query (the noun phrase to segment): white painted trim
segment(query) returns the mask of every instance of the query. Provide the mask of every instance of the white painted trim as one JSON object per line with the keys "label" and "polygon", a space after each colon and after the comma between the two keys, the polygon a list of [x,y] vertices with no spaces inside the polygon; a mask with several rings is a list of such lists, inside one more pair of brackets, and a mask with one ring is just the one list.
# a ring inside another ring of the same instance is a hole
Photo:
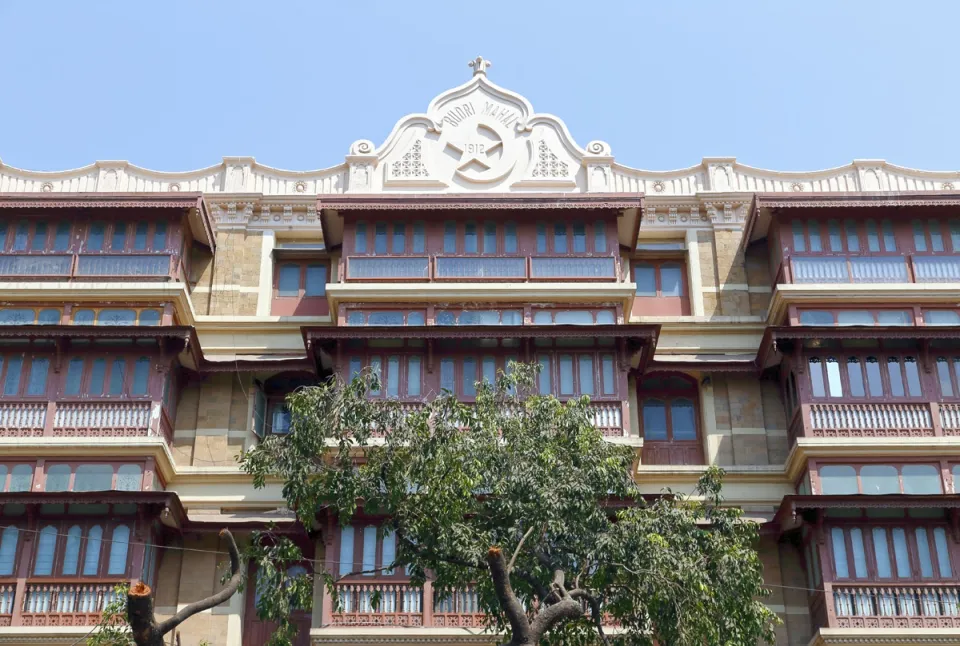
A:
{"label": "white painted trim", "polygon": [[687,251],[687,268],[691,309],[694,316],[704,316],[703,288],[702,283],[699,249],[699,242],[697,236],[697,232],[693,230],[688,230],[685,235],[685,239]]}
{"label": "white painted trim", "polygon": [[257,307],[257,316],[269,316],[270,310],[272,300],[273,270],[273,251],[275,247],[276,239],[275,231],[271,230],[265,230],[262,235],[261,258]]}

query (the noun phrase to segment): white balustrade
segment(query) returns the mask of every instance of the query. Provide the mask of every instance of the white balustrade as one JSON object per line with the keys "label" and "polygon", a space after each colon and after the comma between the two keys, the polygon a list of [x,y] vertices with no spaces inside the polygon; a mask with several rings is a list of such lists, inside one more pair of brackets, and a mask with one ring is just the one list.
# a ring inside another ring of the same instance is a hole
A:
{"label": "white balustrade", "polygon": [[92,254],[79,256],[76,272],[76,276],[167,276],[170,272],[170,256],[161,254],[153,255],[98,255]]}
{"label": "white balustrade", "polygon": [[42,432],[45,425],[45,421],[47,406],[47,402],[0,402],[0,434],[14,434],[21,435],[33,431]]}
{"label": "white balustrade", "polygon": [[885,435],[884,431],[908,432],[915,431],[923,435],[933,435],[933,425],[929,406],[925,404],[811,404],[810,409],[810,423],[815,435],[823,435],[822,431],[843,431],[866,435]]}
{"label": "white balustrade", "polygon": [[960,405],[956,404],[939,404],[940,411],[941,425],[945,431],[953,431],[949,434],[954,434],[960,430]]}
{"label": "white balustrade", "polygon": [[793,283],[845,283],[850,282],[846,258],[824,257],[801,257],[795,256],[792,260]]}
{"label": "white balustrade", "polygon": [[920,283],[960,282],[960,256],[913,256],[913,262],[915,281]]}
{"label": "white balustrade", "polygon": [[139,431],[145,436],[150,428],[150,416],[151,404],[147,402],[63,402],[57,404],[54,420],[54,433],[65,430],[95,431],[93,432],[109,429],[125,431]]}
{"label": "white balustrade", "polygon": [[580,257],[558,257],[554,258],[532,257],[531,262],[531,278],[586,278],[611,279],[616,278],[615,259],[610,257],[584,258]]}
{"label": "white balustrade", "polygon": [[0,615],[9,615],[13,613],[16,587],[16,583],[4,583],[0,585]]}
{"label": "white balustrade", "polygon": [[898,587],[843,586],[833,588],[833,599],[836,617],[960,617],[960,586]]}
{"label": "white balustrade", "polygon": [[437,257],[436,262],[436,278],[461,278],[522,279],[526,278],[526,259],[522,257]]}
{"label": "white balustrade", "polygon": [[348,257],[346,279],[373,279],[382,278],[429,279],[429,258],[425,257]]}
{"label": "white balustrade", "polygon": [[70,274],[72,256],[66,255],[25,254],[21,255],[0,255],[0,275],[9,276],[66,276]]}
{"label": "white balustrade", "polygon": [[28,614],[96,614],[101,612],[103,608],[117,598],[113,583],[86,583],[72,584],[59,583],[55,584],[28,584],[24,600],[23,613]]}

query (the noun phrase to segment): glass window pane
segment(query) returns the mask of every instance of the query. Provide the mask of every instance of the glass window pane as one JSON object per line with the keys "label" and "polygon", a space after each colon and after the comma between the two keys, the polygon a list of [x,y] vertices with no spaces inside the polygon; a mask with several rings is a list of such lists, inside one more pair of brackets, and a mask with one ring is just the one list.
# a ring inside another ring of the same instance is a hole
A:
{"label": "glass window pane", "polygon": [[497,254],[497,228],[495,222],[485,222],[483,229],[483,254]]}
{"label": "glass window pane", "polygon": [[501,313],[501,325],[523,325],[523,313],[519,310],[506,310]]}
{"label": "glass window pane", "polygon": [[422,222],[415,222],[413,225],[413,253],[421,254],[425,252],[425,224]]}
{"label": "glass window pane", "polygon": [[826,311],[817,311],[810,310],[806,311],[801,311],[799,317],[799,321],[801,325],[834,325],[834,317],[833,313]]}
{"label": "glass window pane", "polygon": [[925,310],[923,314],[925,325],[939,326],[960,325],[960,315],[956,311],[948,310]]}
{"label": "glass window pane", "polygon": [[126,359],[115,359],[112,364],[110,372],[110,378],[109,395],[118,395],[122,394],[125,379]]}
{"label": "glass window pane", "polygon": [[554,224],[554,245],[553,249],[554,253],[567,253],[567,228],[566,223],[561,223],[559,222]]}
{"label": "glass window pane", "polygon": [[877,320],[880,325],[901,326],[913,325],[912,315],[908,311],[902,310],[885,310],[877,313]]}
{"label": "glass window pane", "polygon": [[860,248],[859,245],[859,239],[856,225],[856,221],[847,219],[844,223],[846,238],[847,250],[851,252],[858,252]]}
{"label": "glass window pane", "polygon": [[576,222],[572,225],[573,235],[573,251],[576,253],[586,253],[586,228],[584,223],[580,222]]}
{"label": "glass window pane", "polygon": [[37,321],[39,325],[56,325],[60,323],[61,319],[61,314],[59,310],[55,309],[42,309],[39,313]]}
{"label": "glass window pane", "polygon": [[810,358],[808,364],[813,396],[818,397],[825,397],[826,393],[824,378],[821,365],[821,360],[818,358]]}
{"label": "glass window pane", "polygon": [[539,394],[544,395],[551,394],[552,390],[552,362],[550,357],[542,355],[538,359],[540,370],[538,377]]}
{"label": "glass window pane", "polygon": [[871,219],[866,221],[865,227],[867,232],[868,248],[870,252],[880,252],[880,246],[879,237],[876,222]]}
{"label": "glass window pane", "polygon": [[949,227],[952,251],[956,253],[960,252],[960,220],[956,219],[951,219],[949,222]]}
{"label": "glass window pane", "polygon": [[139,491],[141,488],[141,479],[142,471],[140,465],[130,464],[120,465],[117,471],[117,479],[116,490],[121,491]]}
{"label": "glass window pane", "polygon": [[36,316],[35,311],[31,308],[5,308],[0,311],[0,324],[7,325],[31,325],[35,323]]}
{"label": "glass window pane", "polygon": [[807,221],[807,226],[809,237],[810,252],[821,252],[822,250],[820,231],[820,223],[817,221],[812,219]]}
{"label": "glass window pane", "polygon": [[547,242],[546,241],[546,225],[543,223],[537,223],[536,227],[537,247],[537,253],[541,254],[546,253]]}
{"label": "glass window pane", "polygon": [[325,295],[326,276],[327,270],[326,265],[322,264],[311,264],[306,267],[305,274],[305,287],[304,296],[321,296]]}
{"label": "glass window pane", "polygon": [[455,254],[457,251],[457,226],[455,222],[449,221],[444,224],[444,246],[443,251],[447,254]]}
{"label": "glass window pane", "polygon": [[682,295],[682,268],[678,265],[671,263],[665,263],[660,267],[661,287],[661,296],[666,297],[678,297]]}
{"label": "glass window pane", "polygon": [[831,544],[834,562],[834,570],[837,577],[842,579],[849,578],[849,572],[845,540],[844,534],[842,529],[835,527],[831,529]]}
{"label": "glass window pane", "polygon": [[901,492],[898,472],[896,467],[888,465],[866,465],[861,467],[860,474],[862,493],[870,495],[897,494]]}
{"label": "glass window pane", "polygon": [[476,392],[477,372],[477,363],[475,357],[468,357],[463,360],[462,388],[464,396],[475,396]]}
{"label": "glass window pane", "polygon": [[142,357],[137,359],[133,376],[132,395],[137,396],[142,396],[147,394],[148,386],[148,381],[150,365],[150,361],[147,357]]}
{"label": "glass window pane", "polygon": [[393,228],[393,234],[392,239],[391,252],[395,254],[401,254],[405,253],[405,231],[406,225],[402,223],[394,223]]}
{"label": "glass window pane", "polygon": [[358,222],[356,225],[354,241],[354,253],[366,253],[367,247],[367,226],[365,222]]}
{"label": "glass window pane", "polygon": [[80,383],[83,378],[83,359],[73,358],[67,366],[67,381],[64,385],[63,391],[65,395],[80,395]]}
{"label": "glass window pane", "polygon": [[34,470],[32,465],[21,464],[16,466],[12,469],[9,488],[10,492],[23,492],[31,490],[32,483],[34,474]]}
{"label": "glass window pane", "polygon": [[476,223],[468,222],[464,226],[464,253],[473,254],[477,253],[478,249],[477,227]]}
{"label": "glass window pane", "polygon": [[160,324],[161,316],[161,312],[158,310],[149,309],[147,310],[142,310],[139,315],[138,320],[138,325],[143,326],[154,326]]}
{"label": "glass window pane", "polygon": [[[381,358],[378,356],[370,357],[370,367],[372,372],[377,375],[382,385],[383,378]],[[378,388],[370,390],[371,395],[377,396],[381,394],[381,390]]]}
{"label": "glass window pane", "polygon": [[642,402],[643,434],[645,440],[659,441],[663,441],[667,440],[666,408],[663,401],[654,399],[647,399]]}
{"label": "glass window pane", "polygon": [[14,526],[7,526],[3,531],[0,540],[0,576],[13,576],[16,561],[17,545],[19,534],[19,529]]}
{"label": "glass window pane", "polygon": [[613,355],[606,354],[601,356],[602,368],[602,386],[604,395],[616,395],[616,390],[614,363],[614,359]]}
{"label": "glass window pane", "polygon": [[118,525],[113,531],[108,563],[108,575],[116,576],[123,575],[126,570],[130,533],[130,528],[124,525]]}
{"label": "glass window pane", "polygon": [[590,355],[579,355],[578,359],[579,367],[579,373],[578,375],[580,387],[579,391],[581,395],[595,395],[594,379],[593,357]]}
{"label": "glass window pane", "polygon": [[349,378],[351,381],[358,376],[362,370],[362,360],[358,357],[351,357],[349,360]]}
{"label": "glass window pane", "polygon": [[596,325],[611,325],[615,324],[615,320],[613,312],[608,310],[604,310],[596,313]]}
{"label": "glass window pane", "polygon": [[870,397],[883,397],[883,390],[880,367],[879,360],[875,357],[868,357],[865,361],[865,366]]}
{"label": "glass window pane", "polygon": [[793,239],[793,250],[796,252],[802,252],[806,251],[805,239],[802,220],[794,220],[791,222]]}
{"label": "glass window pane", "polygon": [[594,222],[594,251],[598,253],[605,253],[607,250],[606,225],[604,221],[599,220]]}
{"label": "glass window pane", "polygon": [[283,297],[295,297],[299,296],[300,277],[300,266],[295,264],[282,264],[279,269],[278,292],[278,296]]}
{"label": "glass window pane", "polygon": [[7,372],[4,384],[4,395],[17,395],[19,391],[20,378],[23,360],[22,356],[11,356],[7,361]]}
{"label": "glass window pane", "polygon": [[25,221],[21,221],[17,223],[14,237],[14,241],[12,251],[26,251],[29,237],[29,223]]}
{"label": "glass window pane", "polygon": [[68,491],[71,472],[69,465],[63,464],[54,464],[47,467],[45,474],[46,478],[44,486],[44,491],[51,492],[59,492]]}
{"label": "glass window pane", "polygon": [[386,393],[388,397],[399,397],[400,361],[399,356],[388,356],[387,364],[386,385]]}
{"label": "glass window pane", "polygon": [[407,325],[412,326],[420,326],[425,325],[425,316],[423,312],[409,312],[407,315]]}
{"label": "glass window pane", "polygon": [[154,226],[154,234],[152,244],[152,250],[157,251],[161,251],[166,250],[167,238],[167,224],[164,222],[157,222]]}
{"label": "glass window pane", "polygon": [[888,376],[890,381],[891,395],[901,397],[905,394],[903,382],[901,366],[898,358],[894,357],[887,357]]}
{"label": "glass window pane", "polygon": [[940,222],[936,219],[932,219],[928,221],[928,225],[930,233],[931,250],[935,252],[940,252],[944,251],[944,246]]}
{"label": "glass window pane", "polygon": [[120,222],[115,222],[112,226],[111,251],[116,252],[125,250],[126,236],[126,231],[127,227],[126,223]]}
{"label": "glass window pane", "polygon": [[542,310],[535,313],[533,319],[533,323],[539,325],[551,325],[553,322],[553,317],[552,312],[546,310]]}
{"label": "glass window pane", "polygon": [[90,225],[90,229],[87,238],[86,251],[101,251],[103,247],[105,232],[105,224],[102,222],[95,222]]}
{"label": "glass window pane", "polygon": [[926,529],[921,527],[915,529],[915,537],[917,548],[918,557],[922,577],[927,578],[931,578],[934,576],[933,571],[933,564],[929,541]]}
{"label": "glass window pane", "polygon": [[495,358],[490,356],[485,356],[482,360],[482,380],[491,386],[495,384],[496,380],[496,367]]}
{"label": "glass window pane", "polygon": [[65,576],[76,576],[78,572],[80,551],[80,545],[82,534],[82,530],[80,526],[76,525],[71,527],[67,533],[64,550],[63,562],[61,569],[61,574]]}
{"label": "glass window pane", "polygon": [[915,247],[916,251],[926,251],[927,249],[926,238],[924,228],[922,222],[919,220],[912,220],[912,225]]}
{"label": "glass window pane", "polygon": [[554,323],[558,325],[594,325],[594,317],[592,312],[583,310],[565,310],[554,312]]}
{"label": "glass window pane", "polygon": [[829,395],[832,397],[843,397],[839,363],[835,357],[829,357],[826,361],[826,370],[829,389]]}
{"label": "glass window pane", "polygon": [[367,324],[373,326],[402,326],[404,323],[404,313],[399,311],[377,311],[368,313],[367,320]]}
{"label": "glass window pane", "polygon": [[49,367],[49,359],[45,358],[34,358],[31,362],[31,366],[26,395],[37,396],[45,394]]}
{"label": "glass window pane", "polygon": [[893,528],[892,533],[897,573],[898,578],[907,578],[911,576],[911,571],[905,531],[903,528]]}
{"label": "glass window pane", "polygon": [[512,222],[507,222],[504,226],[504,252],[509,254],[517,252],[518,248],[516,224]]}
{"label": "glass window pane", "polygon": [[47,576],[52,575],[57,536],[57,531],[55,527],[51,525],[43,528],[39,533],[37,541],[35,562],[33,572],[34,576]]}
{"label": "glass window pane", "polygon": [[137,314],[135,310],[129,309],[105,309],[100,311],[97,317],[97,325],[110,326],[128,326],[136,324]]}
{"label": "glass window pane", "polygon": [[112,489],[113,471],[112,465],[96,464],[78,465],[75,471],[73,491],[79,492],[90,491],[106,491]]}
{"label": "glass window pane", "polygon": [[558,356],[560,386],[559,391],[560,395],[571,395],[574,393],[573,380],[573,359],[571,355],[564,355]]}
{"label": "glass window pane", "polygon": [[138,251],[146,250],[147,244],[148,223],[143,221],[136,222],[134,244],[134,249]]}
{"label": "glass window pane", "polygon": [[388,576],[394,573],[394,569],[385,569],[389,566],[393,564],[396,559],[396,533],[392,530],[387,530],[384,534],[382,541],[382,561],[381,566],[383,569],[381,574]]}
{"label": "glass window pane", "polygon": [[384,222],[378,222],[374,224],[375,232],[375,241],[374,250],[375,254],[381,255],[387,253],[387,224]]}
{"label": "glass window pane", "polygon": [[446,358],[441,360],[440,367],[440,383],[441,389],[452,393],[456,391],[455,386],[455,367],[453,359]]}
{"label": "glass window pane", "polygon": [[892,573],[887,536],[886,530],[875,526],[872,530],[872,535],[874,547],[874,552],[877,565],[877,577],[886,579],[892,577]]}
{"label": "glass window pane", "polygon": [[839,495],[858,494],[857,474],[854,466],[844,465],[825,465],[819,468],[820,481],[822,494],[827,495]]}
{"label": "glass window pane", "polygon": [[837,313],[837,323],[841,326],[853,326],[858,325],[873,326],[875,321],[874,316],[871,312],[862,310],[851,310],[847,311],[842,311]]}
{"label": "glass window pane", "polygon": [[102,358],[96,358],[92,363],[89,390],[89,394],[94,395],[99,395],[103,394],[106,369],[106,360]]}
{"label": "glass window pane", "polygon": [[916,358],[912,357],[904,357],[904,370],[907,382],[908,392],[911,397],[919,397],[921,394],[921,387]]}
{"label": "glass window pane", "polygon": [[840,224],[838,220],[830,219],[827,224],[830,248],[831,252],[843,252],[843,248]]}
{"label": "glass window pane", "polygon": [[79,310],[75,310],[73,316],[73,325],[93,325],[95,322],[95,312],[90,309],[81,309]]}
{"label": "glass window pane", "polygon": [[934,540],[940,578],[947,579],[952,578],[952,570],[950,560],[949,551],[945,529],[941,527],[933,528]]}
{"label": "glass window pane", "polygon": [[932,465],[926,465],[906,464],[901,469],[901,475],[903,483],[903,493],[908,494],[938,494],[942,493],[940,472],[938,468]]}
{"label": "glass window pane", "polygon": [[854,397],[861,397],[865,396],[862,370],[859,358],[855,357],[850,357],[847,361],[847,370],[848,380],[850,387],[850,394]]}
{"label": "glass window pane", "polygon": [[280,435],[284,435],[290,433],[291,419],[291,415],[290,411],[285,404],[280,403],[275,405],[272,410],[271,421],[271,425],[270,429],[273,434]]}
{"label": "glass window pane", "polygon": [[862,530],[859,528],[852,528],[849,533],[851,541],[854,563],[855,577],[862,579],[868,576],[866,555],[863,538]]}
{"label": "glass window pane", "polygon": [[44,222],[37,222],[35,225],[34,235],[29,248],[34,251],[41,251],[45,249],[47,240],[48,230],[48,225]]}
{"label": "glass window pane", "polygon": [[354,547],[354,528],[351,526],[347,526],[340,529],[340,547],[339,570],[339,576],[343,576],[349,574],[354,571],[353,559]]}
{"label": "glass window pane", "polygon": [[939,357],[936,361],[938,378],[942,397],[952,397],[954,392],[951,377],[951,373],[948,361],[943,357]]}
{"label": "glass window pane", "polygon": [[[60,222],[57,224],[54,243],[54,251],[66,251],[69,247],[70,243],[71,225],[69,222]],[[2,241],[0,241],[0,246],[2,246]]]}
{"label": "glass window pane", "polygon": [[655,297],[657,295],[656,282],[656,270],[655,266],[647,263],[637,263],[634,267],[634,278],[636,285],[636,295],[641,296],[651,296]]}
{"label": "glass window pane", "polygon": [[372,526],[365,526],[363,533],[362,572],[366,576],[374,576],[376,565],[376,527]]}
{"label": "glass window pane", "polygon": [[881,221],[883,236],[884,250],[890,252],[897,251],[896,243],[892,221],[887,219]]}
{"label": "glass window pane", "polygon": [[694,404],[691,400],[684,398],[673,400],[670,404],[672,439],[679,441],[688,441],[697,439],[695,412]]}
{"label": "glass window pane", "polygon": [[416,356],[410,356],[407,361],[407,396],[420,396],[421,392],[421,358]]}

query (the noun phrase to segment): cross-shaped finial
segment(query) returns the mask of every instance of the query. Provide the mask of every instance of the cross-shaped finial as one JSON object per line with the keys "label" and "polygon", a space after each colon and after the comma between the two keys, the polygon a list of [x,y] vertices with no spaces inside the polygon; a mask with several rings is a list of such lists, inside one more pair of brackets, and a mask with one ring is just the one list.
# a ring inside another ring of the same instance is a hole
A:
{"label": "cross-shaped finial", "polygon": [[486,75],[486,69],[492,65],[493,63],[481,56],[477,56],[474,60],[470,61],[468,65],[473,68],[473,75]]}

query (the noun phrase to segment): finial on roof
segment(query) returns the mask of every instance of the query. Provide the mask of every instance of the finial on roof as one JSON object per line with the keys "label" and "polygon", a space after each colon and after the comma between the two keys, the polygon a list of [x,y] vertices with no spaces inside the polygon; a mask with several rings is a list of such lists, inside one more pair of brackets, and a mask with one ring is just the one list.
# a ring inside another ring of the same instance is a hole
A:
{"label": "finial on roof", "polygon": [[473,68],[473,75],[475,76],[479,74],[486,76],[486,69],[492,65],[492,62],[486,59],[481,56],[477,56],[474,60],[470,61],[468,65]]}

